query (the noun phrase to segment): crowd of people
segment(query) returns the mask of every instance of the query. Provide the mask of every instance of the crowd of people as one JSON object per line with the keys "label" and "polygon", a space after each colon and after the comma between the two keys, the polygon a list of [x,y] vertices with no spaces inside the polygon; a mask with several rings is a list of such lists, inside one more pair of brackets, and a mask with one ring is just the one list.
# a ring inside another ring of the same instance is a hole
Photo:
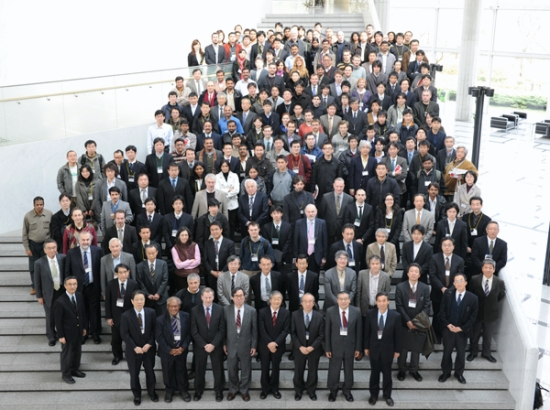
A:
{"label": "crowd of people", "polygon": [[[154,113],[155,123],[147,131],[147,150],[140,159],[134,144],[114,152],[112,161],[99,154],[96,141],[86,141],[81,157],[71,149],[57,175],[60,210],[54,213],[44,208],[44,198],[37,196],[23,223],[23,243],[29,258],[31,293],[45,309],[48,345],[62,344],[61,363],[62,379],[69,384],[86,375],[80,370],[81,345],[89,339],[101,344],[101,303],[105,304],[105,321],[111,329],[112,364],[117,366],[125,354],[135,405],[141,404],[140,368],[145,369],[148,393],[155,402],[155,355],[160,356],[167,403],[177,394],[190,402],[189,379],[195,378],[193,400],[200,400],[205,390],[206,362],[211,359],[216,401],[223,401],[224,363],[226,359],[230,399],[250,400],[251,361],[261,361],[261,400],[271,394],[279,400],[279,368],[290,334],[296,401],[306,392],[315,401],[320,356],[329,357],[327,384],[330,402],[337,400],[342,363],[344,368],[343,394],[347,401],[353,401],[353,363],[367,355],[371,364],[369,404],[377,403],[383,373],[383,400],[393,406],[391,363],[398,358],[398,381],[409,375],[420,383],[419,355],[432,353],[434,344],[443,342],[442,383],[452,374],[451,352],[457,351],[453,375],[463,384],[465,362],[476,359],[480,337],[484,336],[481,355],[492,363],[491,335],[505,289],[497,274],[507,263],[507,244],[498,237],[499,224],[484,214],[477,169],[467,158],[468,151],[444,131],[427,58],[410,32],[385,35],[368,25],[365,32],[352,34],[350,41],[317,23],[313,30],[279,25],[267,32],[237,28],[227,38],[221,30],[212,34],[212,44],[204,48],[194,39],[188,61],[194,68],[190,79],[177,77],[166,104]],[[396,310],[389,309],[390,282],[400,262],[404,272],[395,294]],[[220,65],[214,80],[204,81],[202,64]],[[186,363],[192,345],[193,362],[189,370]],[[470,352],[466,359],[466,340],[470,339]]]}

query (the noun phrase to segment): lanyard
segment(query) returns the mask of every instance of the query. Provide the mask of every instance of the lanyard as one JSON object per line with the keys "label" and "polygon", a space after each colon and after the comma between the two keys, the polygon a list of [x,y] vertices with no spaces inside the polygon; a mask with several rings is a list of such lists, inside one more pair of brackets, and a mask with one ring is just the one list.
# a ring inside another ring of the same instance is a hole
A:
{"label": "lanyard", "polygon": [[[477,230],[478,227],[482,218],[483,214],[484,213],[480,213],[480,215],[477,223],[475,227],[473,228]],[[469,214],[468,217],[468,223],[469,229],[471,232],[472,228],[472,227],[470,223],[471,214]]]}
{"label": "lanyard", "polygon": [[390,229],[390,231],[393,224],[393,215],[392,213],[392,218],[391,218],[389,226],[388,226],[387,222],[387,218],[385,218],[385,223],[386,229]]}
{"label": "lanyard", "polygon": [[252,247],[252,242],[253,242],[250,238],[249,243],[249,249],[251,256],[255,256],[257,257],[260,251],[262,243],[262,238],[259,238],[261,239],[257,242],[259,243],[256,253],[253,252]]}

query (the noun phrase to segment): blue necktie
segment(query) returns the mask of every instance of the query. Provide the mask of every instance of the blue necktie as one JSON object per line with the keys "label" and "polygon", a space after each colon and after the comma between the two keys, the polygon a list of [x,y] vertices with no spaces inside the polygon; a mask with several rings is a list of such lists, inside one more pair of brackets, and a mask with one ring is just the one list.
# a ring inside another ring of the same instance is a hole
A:
{"label": "blue necktie", "polygon": [[305,275],[301,275],[299,287],[299,289],[302,293],[303,292],[305,287],[305,278],[304,280]]}
{"label": "blue necktie", "polygon": [[353,256],[350,244],[347,245],[347,250],[348,256],[350,260],[353,260]]}
{"label": "blue necktie", "polygon": [[462,301],[462,294],[459,294],[459,296],[457,302],[457,306],[460,306]]}
{"label": "blue necktie", "polygon": [[121,288],[120,293],[122,298],[124,298],[125,294],[125,287],[124,283],[121,283]]}
{"label": "blue necktie", "polygon": [[[88,268],[89,264],[87,251],[85,251],[83,255],[83,260],[84,268],[85,272]],[[84,274],[83,281],[83,286],[87,286],[89,283],[89,275],[86,271]]]}
{"label": "blue necktie", "polygon": [[380,315],[379,324],[378,326],[380,331],[383,331],[385,326],[384,319],[383,315]]}
{"label": "blue necktie", "polygon": [[[172,330],[174,335],[179,334],[178,331],[177,318],[175,317],[173,317],[172,322]],[[175,341],[176,348],[177,347],[179,347],[180,343],[180,341]]]}
{"label": "blue necktie", "polygon": [[172,179],[172,185],[175,190],[176,187],[176,179]]}

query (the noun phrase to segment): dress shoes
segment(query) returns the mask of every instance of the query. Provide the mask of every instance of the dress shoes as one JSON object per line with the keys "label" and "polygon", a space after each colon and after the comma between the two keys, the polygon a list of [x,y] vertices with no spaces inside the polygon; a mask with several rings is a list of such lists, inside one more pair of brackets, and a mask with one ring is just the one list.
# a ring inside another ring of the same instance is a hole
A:
{"label": "dress shoes", "polygon": [[86,342],[87,338],[82,338],[81,344],[84,345]]}
{"label": "dress shoes", "polygon": [[117,357],[115,357],[114,359],[113,357],[112,364],[113,365],[118,365],[119,361],[120,363],[121,358]]}
{"label": "dress shoes", "polygon": [[71,374],[73,377],[82,378],[86,377],[86,373],[85,373],[81,371],[77,370],[77,371],[71,373]]}
{"label": "dress shoes", "polygon": [[242,394],[242,397],[243,401],[247,402],[250,401],[250,396],[247,392],[246,394]]}
{"label": "dress shoes", "polygon": [[64,376],[62,377],[63,381],[64,381],[68,384],[75,384],[75,380],[72,377],[68,376]]}
{"label": "dress shoes", "polygon": [[288,359],[292,361],[293,359],[294,361],[294,358],[293,353],[290,353],[288,357]]}
{"label": "dress shoes", "polygon": [[496,363],[498,361],[491,355],[487,355],[489,356],[481,356],[483,357],[487,360],[492,363]]}
{"label": "dress shoes", "polygon": [[36,295],[36,290],[33,288],[31,288],[30,295]]}
{"label": "dress shoes", "polygon": [[235,394],[233,393],[228,393],[227,398],[228,401],[231,401],[235,399]]}
{"label": "dress shoes", "polygon": [[443,374],[439,376],[438,381],[442,383],[446,381],[450,376],[450,374]]}
{"label": "dress shoes", "polygon": [[222,402],[223,400],[223,395],[220,391],[219,393],[216,393],[216,402]]}
{"label": "dress shoes", "polygon": [[315,393],[308,393],[309,397],[312,401],[316,401],[317,399],[317,397]]}
{"label": "dress shoes", "polygon": [[281,399],[282,396],[281,395],[279,391],[275,391],[274,393],[273,391],[273,395],[275,399]]}
{"label": "dress shoes", "polygon": [[469,362],[473,361],[477,356],[477,354],[469,354],[466,359]]}
{"label": "dress shoes", "polygon": [[158,402],[159,400],[159,396],[154,392],[151,396],[150,394],[150,398],[152,402]]}
{"label": "dress shoes", "polygon": [[368,401],[369,404],[371,405],[375,405],[377,401],[377,398],[373,396],[371,396]]}
{"label": "dress shoes", "polygon": [[406,374],[404,371],[399,371],[397,375],[397,379],[400,381],[401,381],[405,380]]}
{"label": "dress shoes", "polygon": [[141,403],[141,398],[135,397],[133,401],[135,406],[139,406]]}
{"label": "dress shoes", "polygon": [[267,397],[267,393],[263,392],[262,392],[260,396],[260,399],[265,400]]}
{"label": "dress shoes", "polygon": [[456,374],[454,375],[456,379],[457,379],[459,383],[464,384],[466,384],[466,381],[464,377],[462,376],[464,375],[458,375]]}
{"label": "dress shoes", "polygon": [[353,402],[354,400],[353,395],[349,392],[344,392],[345,399],[349,402]]}
{"label": "dress shoes", "polygon": [[171,403],[173,398],[173,394],[171,393],[167,393],[166,392],[164,401],[167,403]]}
{"label": "dress shoes", "polygon": [[329,399],[328,397],[329,402],[335,402],[336,398],[336,394],[331,392],[329,395]]}
{"label": "dress shoes", "polygon": [[296,393],[294,397],[295,397],[295,401],[300,401],[302,398],[302,394],[300,394]]}
{"label": "dress shoes", "polygon": [[395,406],[394,405],[394,402],[392,398],[386,398],[385,400],[387,405],[391,407]]}
{"label": "dress shoes", "polygon": [[99,344],[101,343],[101,339],[98,335],[95,339],[94,337],[94,344]]}
{"label": "dress shoes", "polygon": [[197,392],[194,395],[193,399],[194,401],[198,401],[201,400],[202,396],[203,395]]}
{"label": "dress shoes", "polygon": [[51,348],[52,347],[56,345],[56,341],[54,340],[50,341],[49,340],[48,344]]}
{"label": "dress shoes", "polygon": [[184,392],[180,392],[180,394],[184,402],[189,402],[191,401],[191,397],[190,394],[186,391],[182,391]]}
{"label": "dress shoes", "polygon": [[191,380],[195,378],[195,374],[192,370],[190,373],[189,371],[188,378],[190,380]]}
{"label": "dress shoes", "polygon": [[256,362],[260,362],[260,358],[258,355],[256,358]]}
{"label": "dress shoes", "polygon": [[416,371],[410,373],[413,378],[418,382],[421,382],[423,379],[421,375]]}

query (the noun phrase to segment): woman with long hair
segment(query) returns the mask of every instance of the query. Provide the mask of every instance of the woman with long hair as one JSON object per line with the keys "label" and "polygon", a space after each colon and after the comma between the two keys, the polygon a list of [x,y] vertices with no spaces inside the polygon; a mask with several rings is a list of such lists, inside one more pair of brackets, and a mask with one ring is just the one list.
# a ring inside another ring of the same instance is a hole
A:
{"label": "woman with long hair", "polygon": [[193,273],[198,274],[201,261],[201,255],[198,245],[193,240],[191,232],[188,227],[181,227],[176,234],[176,243],[172,248],[171,252],[175,267],[175,275],[174,279],[176,290],[179,290],[187,288],[187,276]]}
{"label": "woman with long hair", "polygon": [[188,55],[188,65],[189,67],[193,67],[201,65],[205,63],[205,59],[204,52],[202,49],[200,41],[196,39],[192,41],[191,47],[191,51]]}
{"label": "woman with long hair", "polygon": [[350,41],[352,56],[355,55],[358,48],[360,49],[360,34],[357,32],[352,32],[351,36],[350,37]]}
{"label": "woman with long hair", "polygon": [[80,168],[76,186],[75,184],[76,202],[76,207],[82,210],[85,220],[91,223],[97,230],[97,226],[99,219],[99,215],[95,215],[92,205],[94,198],[94,190],[95,186],[93,169],[87,164],[85,164]]}
{"label": "woman with long hair", "polygon": [[307,87],[309,84],[309,72],[306,65],[305,61],[303,57],[298,55],[295,59],[294,62],[293,67],[290,71],[289,75],[292,75],[293,72],[297,72],[299,75],[304,84],[304,87]]}
{"label": "woman with long hair", "polygon": [[206,168],[204,163],[199,161],[194,165],[192,173],[190,179],[190,184],[194,195],[201,190],[205,189],[206,187],[204,179],[206,175]]}
{"label": "woman with long hair", "polygon": [[403,221],[403,213],[393,194],[387,193],[384,199],[384,203],[379,206],[376,212],[375,221],[375,231],[379,228],[384,228],[388,234],[388,241],[395,245],[398,264],[400,260],[400,254],[399,239],[401,234]]}
{"label": "woman with long hair", "polygon": [[227,160],[223,160],[220,165],[220,171],[216,176],[216,182],[215,189],[224,192],[227,197],[227,205],[230,227],[230,238],[233,239],[238,223],[237,210],[238,212],[238,199],[240,187],[239,179],[238,175],[233,172],[231,172],[229,163]]}

